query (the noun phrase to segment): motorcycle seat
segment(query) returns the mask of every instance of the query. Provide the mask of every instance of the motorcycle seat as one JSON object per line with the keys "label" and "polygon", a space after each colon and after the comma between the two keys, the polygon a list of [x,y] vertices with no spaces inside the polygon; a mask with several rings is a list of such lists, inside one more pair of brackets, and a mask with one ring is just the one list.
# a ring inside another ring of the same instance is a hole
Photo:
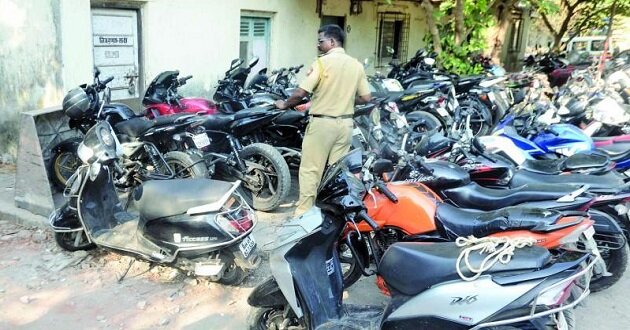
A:
{"label": "motorcycle seat", "polygon": [[600,175],[590,174],[592,175],[579,174],[551,175],[536,173],[525,170],[516,170],[509,184],[509,188],[514,188],[528,184],[551,184],[566,185],[566,184],[583,186],[588,184],[589,188],[588,192],[595,192],[614,193],[624,185],[623,179],[621,175],[613,171],[604,173]]}
{"label": "motorcycle seat", "polygon": [[579,188],[578,186],[562,185],[539,185],[529,184],[510,189],[494,189],[481,186],[474,182],[466,185],[442,191],[455,205],[465,208],[471,208],[483,210],[494,210],[529,202],[556,200],[573,192]]}
{"label": "motorcycle seat", "polygon": [[274,122],[277,124],[284,125],[293,125],[304,119],[306,116],[306,114],[302,112],[289,110],[285,110],[287,111],[281,111],[281,113],[276,118]]}
{"label": "motorcycle seat", "polygon": [[555,224],[558,220],[564,216],[562,212],[554,210],[526,207],[508,207],[493,211],[484,211],[468,209],[463,209],[444,203],[440,203],[437,208],[435,217],[437,221],[438,230],[447,236],[453,238],[472,235],[476,237],[482,237],[499,232],[517,230],[527,230],[537,232],[543,232],[548,230],[550,226]]}
{"label": "motorcycle seat", "polygon": [[205,128],[211,130],[223,130],[231,123],[235,120],[235,114],[215,114],[209,116],[203,121],[201,125]]}
{"label": "motorcycle seat", "polygon": [[153,180],[143,183],[134,193],[134,199],[136,202],[142,223],[157,219],[186,213],[188,209],[217,201],[221,199],[233,186],[230,182],[206,179],[173,179],[171,180]]}
{"label": "motorcycle seat", "polygon": [[566,158],[560,159],[526,160],[520,167],[533,172],[545,174],[559,174],[565,171],[581,170],[588,169],[606,168],[610,164],[610,160],[606,155],[590,154],[576,154]]}
{"label": "motorcycle seat", "polygon": [[601,154],[610,157],[614,161],[624,160],[625,159],[630,158],[630,143],[626,142],[627,143],[616,143],[608,145],[598,147],[595,151]]}
{"label": "motorcycle seat", "polygon": [[155,122],[149,119],[142,117],[138,118],[134,118],[124,121],[117,123],[114,127],[116,132],[129,136],[134,138],[139,136],[155,125]]}
{"label": "motorcycle seat", "polygon": [[[445,282],[460,279],[456,269],[457,259],[462,250],[453,243],[429,243],[403,242],[391,245],[384,254],[378,268],[379,274],[390,287],[408,296],[414,296],[435,285]],[[548,264],[551,260],[551,254],[544,248],[537,246],[533,246],[515,250],[511,260],[506,264],[498,262],[483,274],[492,274],[509,272],[520,272],[530,270],[539,270]],[[485,256],[478,253],[471,253],[469,259],[472,265],[478,266]],[[462,273],[467,276],[472,275],[466,266],[462,263],[461,268]]]}

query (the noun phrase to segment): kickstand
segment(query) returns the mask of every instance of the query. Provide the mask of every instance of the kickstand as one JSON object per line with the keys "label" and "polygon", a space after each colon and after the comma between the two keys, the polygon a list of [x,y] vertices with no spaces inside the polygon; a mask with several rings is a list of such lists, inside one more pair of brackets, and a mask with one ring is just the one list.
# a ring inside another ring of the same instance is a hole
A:
{"label": "kickstand", "polygon": [[136,259],[131,259],[131,260],[127,268],[124,272],[118,279],[118,283],[121,283],[128,273]]}

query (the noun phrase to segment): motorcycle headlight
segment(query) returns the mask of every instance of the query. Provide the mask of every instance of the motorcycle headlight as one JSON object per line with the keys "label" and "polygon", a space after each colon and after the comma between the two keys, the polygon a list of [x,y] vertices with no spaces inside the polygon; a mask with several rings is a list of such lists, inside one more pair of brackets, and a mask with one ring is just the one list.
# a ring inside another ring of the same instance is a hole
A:
{"label": "motorcycle headlight", "polygon": [[119,144],[116,137],[113,135],[111,127],[107,122],[103,121],[93,126],[86,134],[77,151],[79,156],[84,163],[92,163],[96,161],[104,162],[118,157],[119,153]]}
{"label": "motorcycle headlight", "polygon": [[94,152],[88,147],[84,145],[86,144],[81,143],[78,148],[77,151],[78,156],[84,163],[88,163],[90,159],[94,156]]}
{"label": "motorcycle headlight", "polygon": [[105,127],[101,127],[99,130],[99,134],[104,144],[111,147],[112,146],[114,146],[115,142],[110,130]]}

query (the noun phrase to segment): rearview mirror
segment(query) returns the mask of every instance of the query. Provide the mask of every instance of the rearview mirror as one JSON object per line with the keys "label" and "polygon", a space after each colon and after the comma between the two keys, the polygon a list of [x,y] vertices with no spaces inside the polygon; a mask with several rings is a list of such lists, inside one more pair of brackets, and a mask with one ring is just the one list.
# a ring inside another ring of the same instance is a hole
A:
{"label": "rearview mirror", "polygon": [[254,67],[259,61],[259,58],[258,57],[254,57],[249,61],[248,66],[250,69]]}
{"label": "rearview mirror", "polygon": [[388,54],[393,55],[395,52],[395,50],[390,46],[386,46],[386,50]]}
{"label": "rearview mirror", "polygon": [[392,161],[388,159],[377,159],[373,164],[373,171],[377,176],[381,176],[383,173],[390,172],[394,171],[394,167]]}
{"label": "rearview mirror", "polygon": [[240,59],[235,59],[231,61],[230,70],[231,70],[241,65],[242,64],[242,60]]}

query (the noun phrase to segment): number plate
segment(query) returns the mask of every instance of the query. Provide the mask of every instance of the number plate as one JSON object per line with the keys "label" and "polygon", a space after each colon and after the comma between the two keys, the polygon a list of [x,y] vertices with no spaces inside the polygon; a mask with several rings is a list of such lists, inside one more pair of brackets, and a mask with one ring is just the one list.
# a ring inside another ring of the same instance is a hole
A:
{"label": "number plate", "polygon": [[[437,112],[442,116],[444,117],[448,117],[449,115],[448,111],[443,108],[442,106],[438,106],[437,108]],[[450,102],[449,105],[450,107]]]}
{"label": "number plate", "polygon": [[593,238],[594,234],[595,234],[595,230],[594,230],[593,226],[590,226],[589,228],[584,231],[584,235],[588,238]]}
{"label": "number plate", "polygon": [[243,241],[239,244],[239,248],[244,257],[246,258],[250,255],[256,244],[252,236],[250,235],[243,239]]}
{"label": "number plate", "polygon": [[193,141],[196,147],[199,148],[203,148],[209,145],[210,143],[210,141],[208,135],[205,133],[200,133],[202,134],[197,134],[192,136]]}

